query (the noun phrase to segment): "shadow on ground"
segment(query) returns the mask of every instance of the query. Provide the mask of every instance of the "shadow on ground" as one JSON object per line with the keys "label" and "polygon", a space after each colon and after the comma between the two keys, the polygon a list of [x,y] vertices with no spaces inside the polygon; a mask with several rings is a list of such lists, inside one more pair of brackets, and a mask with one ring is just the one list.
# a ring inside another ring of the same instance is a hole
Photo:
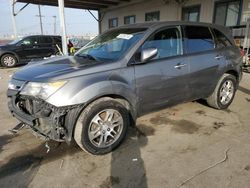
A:
{"label": "shadow on ground", "polygon": [[134,187],[147,188],[147,179],[146,172],[143,160],[141,156],[141,148],[145,146],[148,141],[147,136],[154,134],[154,129],[145,125],[140,124],[136,126],[129,128],[127,139],[123,145],[116,150],[112,152],[111,167],[111,175],[107,177],[105,181],[100,185],[100,188],[109,188]]}
{"label": "shadow on ground", "polygon": [[[27,150],[15,153],[7,158],[10,159],[6,162],[0,161],[0,187],[27,187],[32,179],[36,174],[42,162],[45,163],[51,162],[59,159],[66,155],[72,155],[76,153],[81,151],[75,143],[70,146],[66,145],[68,144],[62,143],[62,144],[50,141],[49,145],[51,146],[51,150],[48,154],[43,142],[37,147],[28,151]],[[3,146],[11,142],[14,137],[11,135],[5,135],[0,137],[0,151],[3,151]],[[20,135],[15,135],[18,136]]]}
{"label": "shadow on ground", "polygon": [[[111,153],[110,174],[108,174],[105,180],[100,185],[101,188],[122,187],[136,187],[147,188],[147,181],[145,168],[140,149],[147,144],[147,136],[154,135],[154,129],[148,126],[142,124],[129,128],[127,137],[124,143],[117,149]],[[8,161],[0,161],[0,187],[27,187],[36,175],[41,165],[58,160],[67,155],[70,156],[82,151],[86,155],[74,142],[69,146],[65,143],[57,144],[59,143],[51,141],[49,144],[51,148],[50,152],[46,154],[46,149],[43,143],[37,146],[35,149],[20,151],[12,155],[8,156]],[[7,145],[13,141],[14,142],[13,138],[18,137],[22,139],[23,135],[4,135],[0,137],[0,152],[4,151],[4,146]],[[99,171],[103,169],[95,169]],[[83,160],[88,160],[87,158]]]}

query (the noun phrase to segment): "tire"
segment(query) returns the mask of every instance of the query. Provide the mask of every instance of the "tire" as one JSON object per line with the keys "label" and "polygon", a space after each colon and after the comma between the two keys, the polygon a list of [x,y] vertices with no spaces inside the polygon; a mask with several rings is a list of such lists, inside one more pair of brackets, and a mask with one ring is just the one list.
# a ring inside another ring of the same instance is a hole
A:
{"label": "tire", "polygon": [[[236,92],[237,86],[237,82],[236,77],[230,74],[224,74],[220,79],[217,84],[215,89],[210,97],[207,98],[207,101],[208,105],[214,108],[219,109],[227,109],[228,107],[232,102],[234,98]],[[232,85],[231,89],[229,89],[230,87],[228,86]],[[223,96],[228,96],[226,97],[221,97]],[[227,89],[227,93],[226,91]]]}
{"label": "tire", "polygon": [[2,56],[1,59],[1,65],[5,67],[12,68],[10,67],[14,67],[16,66],[18,62],[16,57],[14,55],[10,54],[6,54]]}
{"label": "tire", "polygon": [[[91,154],[96,155],[100,155],[105,154],[110,152],[119,146],[125,137],[126,135],[127,129],[130,123],[129,114],[127,109],[119,102],[111,98],[106,97],[97,100],[92,103],[85,108],[81,113],[76,123],[74,134],[74,138],[76,142],[82,149]],[[105,121],[108,116],[110,120]],[[107,114],[113,114],[115,115],[110,116]],[[105,136],[107,141],[105,143]],[[93,122],[99,122],[97,123]]]}

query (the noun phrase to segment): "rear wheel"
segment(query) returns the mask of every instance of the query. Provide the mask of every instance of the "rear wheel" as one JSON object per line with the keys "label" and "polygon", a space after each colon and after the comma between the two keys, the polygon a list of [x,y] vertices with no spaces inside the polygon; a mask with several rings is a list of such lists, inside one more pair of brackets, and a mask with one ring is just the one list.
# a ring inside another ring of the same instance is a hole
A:
{"label": "rear wheel", "polygon": [[127,109],[119,102],[113,99],[109,98],[103,98],[94,102],[84,109],[81,114],[77,121],[74,133],[74,137],[78,145],[83,149],[89,153],[96,155],[105,154],[111,151],[120,145],[126,134],[129,123],[129,115]]}
{"label": "rear wheel", "polygon": [[56,51],[55,54],[55,56],[59,56],[62,55],[60,51]]}
{"label": "rear wheel", "polygon": [[219,81],[214,91],[211,96],[207,98],[207,102],[210,106],[215,108],[218,109],[226,109],[232,102],[234,98],[237,86],[237,82],[236,77],[230,74],[224,74]]}
{"label": "rear wheel", "polygon": [[16,66],[17,62],[17,60],[15,56],[11,54],[6,54],[2,56],[1,59],[1,65],[5,67],[12,67]]}

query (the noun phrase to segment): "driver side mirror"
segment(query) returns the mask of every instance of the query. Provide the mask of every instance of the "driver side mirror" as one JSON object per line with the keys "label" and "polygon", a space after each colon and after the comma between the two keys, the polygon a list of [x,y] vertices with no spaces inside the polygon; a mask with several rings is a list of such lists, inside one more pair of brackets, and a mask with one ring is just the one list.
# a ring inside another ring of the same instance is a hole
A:
{"label": "driver side mirror", "polygon": [[148,48],[143,50],[142,49],[141,56],[141,63],[144,63],[152,59],[157,56],[158,52],[157,48]]}

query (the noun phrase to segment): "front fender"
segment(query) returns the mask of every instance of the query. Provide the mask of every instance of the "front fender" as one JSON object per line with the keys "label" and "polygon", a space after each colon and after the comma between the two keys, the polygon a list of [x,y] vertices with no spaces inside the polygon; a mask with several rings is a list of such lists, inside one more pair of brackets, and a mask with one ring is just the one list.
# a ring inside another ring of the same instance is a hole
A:
{"label": "front fender", "polygon": [[108,76],[109,75],[106,74],[102,75],[88,75],[70,79],[67,83],[54,94],[45,101],[57,107],[75,105],[88,103],[93,98],[100,95],[104,95],[112,93],[112,86],[111,81],[107,80]]}

